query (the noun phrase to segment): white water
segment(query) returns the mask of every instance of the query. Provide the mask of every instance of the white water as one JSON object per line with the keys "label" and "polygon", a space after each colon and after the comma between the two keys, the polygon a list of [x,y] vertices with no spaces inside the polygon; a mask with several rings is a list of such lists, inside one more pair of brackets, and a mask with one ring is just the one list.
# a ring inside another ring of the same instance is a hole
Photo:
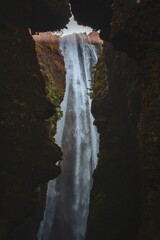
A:
{"label": "white water", "polygon": [[93,124],[93,118],[91,114],[91,102],[88,93],[90,87],[91,73],[92,67],[97,63],[97,55],[95,47],[84,40],[84,34],[73,34],[71,35],[65,36],[60,39],[60,47],[64,56],[65,64],[67,72],[66,77],[66,92],[61,106],[63,111],[63,117],[58,123],[57,127],[56,142],[60,145],[63,152],[63,161],[61,162],[62,174],[55,180],[49,182],[48,185],[46,207],[43,220],[41,223],[38,236],[39,240],[84,240],[89,206],[89,197],[92,184],[92,175],[97,163],[98,141],[98,136],[96,128]]}

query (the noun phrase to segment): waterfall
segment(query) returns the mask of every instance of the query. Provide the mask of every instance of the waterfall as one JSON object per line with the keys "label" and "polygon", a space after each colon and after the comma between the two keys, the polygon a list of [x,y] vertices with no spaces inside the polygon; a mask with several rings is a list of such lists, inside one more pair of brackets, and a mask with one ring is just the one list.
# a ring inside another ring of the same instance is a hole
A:
{"label": "waterfall", "polygon": [[64,57],[66,72],[66,92],[61,107],[63,112],[63,116],[57,124],[57,132],[55,138],[58,145],[60,145],[63,152],[63,161],[60,162],[62,173],[58,176],[56,180],[49,181],[48,186],[45,212],[43,221],[41,222],[38,235],[39,240],[84,240],[86,228],[89,205],[89,198],[92,185],[92,175],[97,163],[98,141],[98,136],[96,128],[93,124],[93,117],[91,113],[91,101],[88,94],[90,87],[90,83],[92,75],[92,67],[97,63],[97,54],[96,47],[88,42],[89,40],[86,34],[72,34],[60,38],[60,48]]}

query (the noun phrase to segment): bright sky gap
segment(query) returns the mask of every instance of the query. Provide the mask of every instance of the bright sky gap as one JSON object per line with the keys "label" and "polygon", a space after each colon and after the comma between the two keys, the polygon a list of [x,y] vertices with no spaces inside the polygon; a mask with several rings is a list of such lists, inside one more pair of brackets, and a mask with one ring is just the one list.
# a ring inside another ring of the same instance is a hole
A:
{"label": "bright sky gap", "polygon": [[79,24],[74,20],[74,16],[72,15],[69,22],[66,26],[67,27],[61,30],[62,31],[53,32],[53,34],[56,34],[64,36],[64,35],[68,35],[74,33],[82,33],[86,32],[88,34],[94,30],[92,28],[81,25],[77,25]]}

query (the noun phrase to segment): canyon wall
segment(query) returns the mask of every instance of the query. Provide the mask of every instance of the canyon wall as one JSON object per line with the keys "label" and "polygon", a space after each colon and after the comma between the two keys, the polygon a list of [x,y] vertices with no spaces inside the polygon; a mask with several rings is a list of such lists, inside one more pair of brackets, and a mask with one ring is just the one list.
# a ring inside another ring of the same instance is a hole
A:
{"label": "canyon wall", "polygon": [[111,44],[104,44],[104,53],[101,53],[92,85],[93,93],[92,111],[95,118],[95,124],[97,125],[100,136],[100,146],[98,166],[94,174],[94,186],[91,195],[90,213],[89,215],[88,222],[87,239],[96,239],[105,237],[107,239],[135,239],[136,229],[138,222],[139,213],[138,198],[138,191],[136,175],[136,148],[133,136],[132,128],[129,121],[131,116],[128,107],[128,93],[132,84],[137,77],[136,67],[133,61],[131,61],[125,53],[120,52],[116,52]]}
{"label": "canyon wall", "polygon": [[66,1],[61,1],[58,5],[56,1],[18,1],[2,1],[0,11],[1,15],[0,26],[0,34],[1,40],[0,49],[1,53],[0,60],[0,67],[1,73],[0,82],[1,86],[0,91],[0,95],[1,99],[0,104],[0,138],[1,148],[0,153],[1,159],[0,178],[1,176],[0,187],[0,240],[6,240],[17,239],[35,240],[39,223],[41,216],[41,200],[40,202],[41,195],[40,186],[49,180],[55,178],[60,172],[60,168],[54,164],[61,159],[61,150],[50,138],[49,133],[48,119],[56,113],[56,109],[47,96],[45,85],[45,80],[40,71],[40,66],[37,59],[34,42],[28,28],[32,28],[32,31],[47,30],[58,30],[65,26],[70,16],[69,7]]}
{"label": "canyon wall", "polygon": [[[99,163],[94,175],[94,184],[91,196],[90,215],[89,213],[88,224],[87,239],[96,239],[100,237],[108,240],[133,239],[155,240],[160,238],[159,224],[160,206],[160,180],[159,176],[160,164],[159,159],[160,153],[159,149],[160,137],[159,119],[160,115],[160,104],[159,100],[160,86],[159,80],[160,76],[160,57],[159,53],[160,43],[160,20],[159,16],[160,6],[159,1],[144,0],[140,1],[133,0],[98,1],[81,1],[72,0],[72,10],[78,22],[89,25],[101,31],[100,35],[104,41],[104,54],[100,61],[93,86],[94,98],[92,109],[96,119],[95,123],[98,127],[101,136],[100,143]],[[89,9],[87,13],[83,15],[85,8]],[[106,65],[106,69],[104,72],[104,65]],[[97,18],[97,14],[101,16]]]}
{"label": "canyon wall", "polygon": [[53,141],[53,136],[55,135],[56,131],[56,126],[57,122],[61,117],[63,114],[61,110],[60,104],[62,101],[64,96],[66,83],[65,77],[66,73],[64,61],[63,57],[59,48],[59,40],[60,36],[56,35],[54,35],[50,32],[44,32],[36,35],[33,35],[33,38],[36,44],[36,50],[41,72],[45,80],[45,87],[47,95],[48,98],[51,102],[56,108],[55,114],[48,120],[49,128],[49,136]]}

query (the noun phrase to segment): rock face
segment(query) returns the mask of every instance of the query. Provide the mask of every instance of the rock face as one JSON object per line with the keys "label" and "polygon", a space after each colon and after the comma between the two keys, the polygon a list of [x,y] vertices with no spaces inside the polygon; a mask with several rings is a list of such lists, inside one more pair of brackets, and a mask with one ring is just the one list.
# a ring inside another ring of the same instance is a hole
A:
{"label": "rock face", "polygon": [[61,1],[55,0],[22,0],[24,1],[18,0],[11,1],[9,0],[4,0],[6,1],[2,1],[0,10],[1,20],[2,23],[6,23],[12,26],[12,27],[16,27],[24,29],[25,28],[30,28],[34,32],[57,30],[59,30],[65,27],[65,26],[69,21],[69,17],[71,16],[69,4],[69,1],[65,0],[59,0]]}
{"label": "rock face", "polygon": [[112,15],[112,10],[111,6],[113,1],[111,0],[100,0],[102,1],[96,0],[95,1],[89,0],[80,0],[82,1],[74,0],[70,0],[71,6],[72,11],[75,18],[78,23],[84,25],[92,27],[93,29],[100,30],[104,29],[105,32],[108,32],[110,28],[110,23]]}
{"label": "rock face", "polygon": [[44,78],[46,83],[52,81],[54,85],[58,86],[64,93],[65,89],[65,67],[63,57],[59,48],[59,37],[58,35],[54,35],[50,32],[43,32],[45,33],[40,33],[37,35],[33,35],[33,38],[36,44],[36,50],[39,63],[41,68],[40,69]]}
{"label": "rock face", "polygon": [[34,35],[33,34],[33,38],[36,43],[40,43],[45,45],[46,44],[52,44],[50,43],[57,45],[58,47],[58,41],[60,37],[59,35],[53,34],[51,34],[53,33],[49,31],[47,32],[40,32]]}
{"label": "rock face", "polygon": [[49,120],[49,127],[50,131],[49,134],[51,139],[52,139],[56,132],[56,124],[58,119],[62,116],[62,112],[60,108],[60,104],[63,99],[65,90],[65,74],[66,72],[63,57],[59,48],[59,42],[58,44],[59,37],[58,35],[54,35],[50,32],[46,32],[42,33],[37,34],[39,35],[34,35],[33,38],[36,44],[36,50],[41,72],[44,77],[46,85],[46,90],[48,99],[51,101],[56,108],[56,113]]}
{"label": "rock face", "polygon": [[103,42],[102,38],[101,40],[97,31],[93,31],[88,34],[90,41],[91,44],[95,45],[102,46]]}
{"label": "rock face", "polygon": [[93,96],[92,110],[98,130],[100,134],[100,142],[99,161],[98,166],[94,174],[94,186],[91,195],[90,211],[88,221],[87,239],[96,239],[105,237],[107,239],[135,239],[137,225],[138,223],[139,212],[138,193],[136,174],[136,160],[137,154],[131,126],[129,120],[130,113],[128,107],[128,93],[131,85],[138,77],[135,64],[131,61],[125,53],[120,52],[116,52],[111,44],[108,43],[104,45],[104,56],[101,52],[101,57],[97,65],[94,82],[92,83],[93,91]]}
{"label": "rock face", "polygon": [[[2,191],[0,195],[4,197],[4,201],[1,205],[1,227],[3,227],[3,221],[7,221],[7,226],[11,231],[15,226],[24,221],[28,214],[32,213],[35,200],[32,193],[37,185],[50,179],[56,176],[61,171],[53,164],[61,158],[61,154],[60,149],[49,140],[47,126],[44,121],[55,113],[55,107],[47,100],[45,90],[45,83],[39,71],[39,67],[34,49],[34,44],[27,31],[9,32],[6,31],[1,37],[2,42],[1,47],[1,66],[3,66],[3,71],[1,75],[1,122],[1,160],[1,183]],[[26,51],[27,48],[33,51]],[[31,65],[27,65],[29,61]]]}
{"label": "rock face", "polygon": [[[38,4],[38,8],[43,8],[43,14],[49,13],[46,9],[49,2],[43,1],[4,1],[0,9],[1,14],[0,31],[1,42],[0,47],[1,54],[0,59],[0,67],[1,73],[0,82],[1,86],[0,91],[0,139],[1,147],[0,154],[1,158],[0,179],[0,240],[16,240],[20,239],[27,240],[35,240],[36,238],[38,224],[40,220],[41,214],[39,211],[41,206],[40,197],[40,185],[46,183],[49,179],[53,179],[60,173],[60,169],[54,164],[61,159],[61,152],[59,147],[50,140],[47,119],[54,115],[56,111],[54,106],[47,97],[45,86],[45,80],[42,76],[36,54],[34,42],[27,28],[32,27],[33,17],[37,19],[38,10],[34,10],[33,5]],[[70,15],[69,11],[69,7],[66,2],[62,1],[58,6],[56,1],[52,1],[50,7],[53,6],[50,11],[46,22],[44,19],[43,26],[41,21],[34,25],[34,32],[47,26],[51,30],[52,21],[54,21],[53,30],[64,27]],[[64,6],[64,15],[59,14],[59,6]],[[55,16],[57,19],[57,27],[55,27],[56,23]],[[48,24],[48,20],[51,20],[50,25]]]}
{"label": "rock face", "polygon": [[[160,208],[160,179],[158,173],[160,169],[159,155],[160,127],[159,123],[160,111],[160,104],[159,99],[160,85],[159,81],[160,75],[160,57],[159,52],[160,48],[160,19],[159,17],[160,5],[159,1],[143,0],[144,1],[124,0],[102,1],[98,4],[96,0],[93,5],[90,0],[80,1],[72,0],[73,12],[76,20],[83,24],[88,24],[94,28],[101,29],[101,37],[106,41],[104,51],[105,57],[104,61],[107,68],[105,73],[104,68],[100,69],[97,77],[96,83],[93,88],[94,96],[93,111],[101,137],[99,159],[98,167],[94,175],[94,184],[91,196],[91,200],[90,213],[88,223],[87,239],[97,239],[103,236],[103,239],[113,240],[128,239],[139,239],[155,240],[160,238],[159,224]],[[101,12],[101,18],[95,18],[96,8],[98,13]],[[89,6],[93,7],[84,15],[85,10]],[[107,82],[105,87],[100,82]]]}

